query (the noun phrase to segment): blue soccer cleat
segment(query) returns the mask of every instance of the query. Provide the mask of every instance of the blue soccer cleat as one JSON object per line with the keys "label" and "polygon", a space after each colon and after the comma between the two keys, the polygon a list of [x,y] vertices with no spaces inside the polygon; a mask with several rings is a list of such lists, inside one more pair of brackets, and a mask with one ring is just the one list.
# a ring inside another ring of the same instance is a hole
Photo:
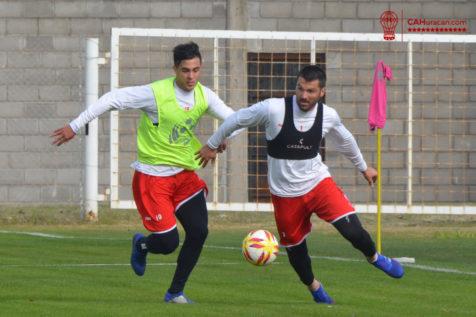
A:
{"label": "blue soccer cleat", "polygon": [[322,285],[322,283],[319,288],[317,290],[313,291],[311,291],[311,293],[313,297],[315,302],[321,304],[334,304],[334,300],[330,297],[324,289]]}
{"label": "blue soccer cleat", "polygon": [[164,297],[164,301],[167,303],[186,304],[193,304],[194,302],[185,296],[183,292],[175,293],[170,293],[167,291]]}
{"label": "blue soccer cleat", "polygon": [[394,278],[400,278],[404,275],[404,271],[403,267],[397,260],[389,258],[383,255],[379,254],[378,255],[377,259],[375,262],[371,263],[376,267],[384,272],[388,275]]}
{"label": "blue soccer cleat", "polygon": [[140,276],[144,275],[146,267],[146,260],[147,252],[146,250],[142,250],[140,249],[140,245],[138,243],[139,240],[145,236],[139,233],[137,233],[133,236],[132,243],[132,247],[131,256],[130,260],[131,266],[136,275]]}

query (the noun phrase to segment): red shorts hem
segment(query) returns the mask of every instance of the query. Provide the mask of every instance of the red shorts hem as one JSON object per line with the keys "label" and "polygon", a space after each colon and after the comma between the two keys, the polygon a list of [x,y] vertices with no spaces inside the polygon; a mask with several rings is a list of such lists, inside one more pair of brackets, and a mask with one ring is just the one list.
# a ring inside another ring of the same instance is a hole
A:
{"label": "red shorts hem", "polygon": [[320,218],[327,222],[331,223],[346,215],[355,212],[354,208],[341,189],[335,183],[332,178],[328,177],[320,182],[309,192],[304,195],[295,197],[280,197],[272,194],[276,223],[280,237],[280,243],[285,246],[291,246],[296,245],[303,241],[307,235],[311,232],[312,225],[310,219],[311,215],[314,213]]}
{"label": "red shorts hem", "polygon": [[198,194],[203,190],[207,192],[207,187],[204,181],[193,171],[185,170],[177,174],[165,177],[149,175],[136,171],[133,178],[132,188],[136,205],[144,226],[148,231],[162,233],[173,229],[176,225],[175,211],[188,200]]}

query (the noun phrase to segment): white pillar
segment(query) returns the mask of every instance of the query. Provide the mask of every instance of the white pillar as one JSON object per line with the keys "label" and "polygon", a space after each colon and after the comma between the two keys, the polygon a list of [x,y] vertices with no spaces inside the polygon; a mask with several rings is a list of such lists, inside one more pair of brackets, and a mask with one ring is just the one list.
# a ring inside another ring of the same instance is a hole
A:
{"label": "white pillar", "polygon": [[[85,188],[84,203],[84,209],[81,218],[93,221],[97,220],[98,214],[98,119],[95,119],[86,126],[85,146],[84,169]],[[85,108],[86,107],[98,100],[98,69],[99,59],[98,38],[88,38],[86,44],[86,55],[85,86]]]}
{"label": "white pillar", "polygon": [[411,212],[413,201],[412,193],[413,189],[413,129],[413,50],[412,43],[410,40],[407,47],[408,61],[408,126],[407,130],[408,135],[407,144],[407,200],[407,206],[408,212]]}

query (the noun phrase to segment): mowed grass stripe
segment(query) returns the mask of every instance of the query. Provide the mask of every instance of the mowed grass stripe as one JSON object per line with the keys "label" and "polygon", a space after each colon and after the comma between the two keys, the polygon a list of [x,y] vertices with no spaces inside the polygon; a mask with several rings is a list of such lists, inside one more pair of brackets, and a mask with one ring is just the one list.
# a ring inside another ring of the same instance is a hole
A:
{"label": "mowed grass stripe", "polygon": [[[88,240],[106,240],[121,241],[130,240],[127,238],[114,238],[96,237],[66,236],[55,233],[29,232],[27,231],[14,231],[0,230],[0,233],[7,234],[11,234],[24,235],[42,238],[63,239]],[[446,267],[434,267],[429,265],[413,264],[405,264],[405,266],[423,270],[435,272],[457,274],[476,275],[476,272],[464,271]],[[66,267],[68,266],[72,267],[77,266],[115,266],[128,265],[130,264],[112,263],[90,263],[88,264],[43,264],[42,267],[51,266],[62,266]],[[361,259],[330,256],[322,256],[310,255],[311,258],[337,261],[358,262],[362,262],[365,261]],[[237,251],[241,251],[241,247],[229,246],[205,245],[204,248],[211,248]],[[6,267],[23,266],[18,264],[4,265],[0,264],[0,267]],[[278,254],[286,256],[286,252],[281,252]],[[149,263],[151,265],[165,265],[160,263],[155,264]]]}

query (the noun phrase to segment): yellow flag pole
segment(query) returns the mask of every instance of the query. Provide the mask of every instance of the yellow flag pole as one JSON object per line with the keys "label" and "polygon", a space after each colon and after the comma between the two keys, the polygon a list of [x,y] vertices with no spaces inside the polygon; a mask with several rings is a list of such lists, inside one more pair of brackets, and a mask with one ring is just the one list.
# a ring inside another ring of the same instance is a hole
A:
{"label": "yellow flag pole", "polygon": [[377,171],[378,175],[377,180],[377,252],[381,253],[382,252],[381,243],[381,185],[382,181],[381,166],[381,129],[377,127]]}

